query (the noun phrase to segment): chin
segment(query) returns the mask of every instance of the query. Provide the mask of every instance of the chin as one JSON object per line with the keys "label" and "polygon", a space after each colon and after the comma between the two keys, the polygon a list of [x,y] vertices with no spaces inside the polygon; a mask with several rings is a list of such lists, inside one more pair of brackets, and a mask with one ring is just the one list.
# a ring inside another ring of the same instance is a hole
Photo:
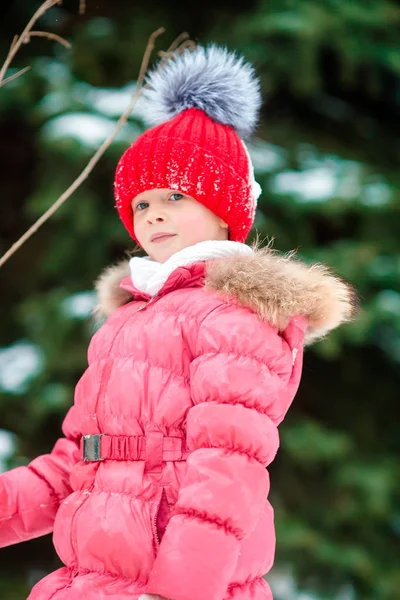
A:
{"label": "chin", "polygon": [[153,255],[152,260],[159,263],[164,263],[171,257],[173,253],[169,254],[168,254],[160,256],[154,256]]}
{"label": "chin", "polygon": [[177,249],[175,250],[170,249],[172,250],[166,250],[162,252],[157,252],[150,254],[150,255],[152,259],[153,260],[157,262],[162,263],[166,262],[170,257],[178,251]]}
{"label": "chin", "polygon": [[171,246],[163,248],[152,248],[150,255],[153,260],[157,262],[162,263],[166,262],[172,255],[181,250],[185,247],[179,240],[174,240],[174,242]]}

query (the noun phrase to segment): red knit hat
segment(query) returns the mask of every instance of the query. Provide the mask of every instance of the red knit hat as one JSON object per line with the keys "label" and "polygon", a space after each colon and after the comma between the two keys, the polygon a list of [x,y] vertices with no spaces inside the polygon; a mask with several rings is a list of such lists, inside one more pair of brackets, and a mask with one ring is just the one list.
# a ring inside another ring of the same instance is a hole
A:
{"label": "red knit hat", "polygon": [[261,190],[254,180],[253,168],[245,144],[241,138],[250,134],[255,125],[260,104],[259,84],[250,65],[224,49],[212,46],[208,48],[197,47],[195,51],[187,50],[169,60],[166,66],[153,72],[148,81],[147,101],[160,124],[146,131],[125,151],[118,164],[115,179],[116,206],[125,227],[135,240],[131,202],[139,193],[156,188],[169,188],[188,194],[200,202],[228,224],[231,240],[244,242],[253,224],[258,196]]}

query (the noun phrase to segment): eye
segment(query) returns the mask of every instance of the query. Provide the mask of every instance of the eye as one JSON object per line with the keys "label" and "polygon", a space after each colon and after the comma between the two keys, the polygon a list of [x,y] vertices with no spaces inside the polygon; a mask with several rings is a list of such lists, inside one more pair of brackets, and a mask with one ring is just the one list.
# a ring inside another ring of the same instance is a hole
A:
{"label": "eye", "polygon": [[146,202],[139,202],[135,207],[135,211],[137,210],[142,211],[140,210],[144,210],[144,208],[148,207],[148,203]]}
{"label": "eye", "polygon": [[174,193],[172,193],[169,197],[169,199],[171,199],[175,201],[181,200],[184,196],[183,194],[176,192]]}

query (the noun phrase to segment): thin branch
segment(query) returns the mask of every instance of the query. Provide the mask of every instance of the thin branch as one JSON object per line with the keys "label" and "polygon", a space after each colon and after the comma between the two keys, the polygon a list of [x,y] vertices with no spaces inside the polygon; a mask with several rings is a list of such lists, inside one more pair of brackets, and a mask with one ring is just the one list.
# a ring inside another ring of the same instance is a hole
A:
{"label": "thin branch", "polygon": [[143,58],[136,88],[129,105],[118,121],[114,130],[110,135],[98,149],[85,168],[78,177],[71,185],[58,199],[23,235],[0,259],[0,267],[4,265],[7,260],[42,226],[75,191],[89,175],[101,157],[111,144],[123,126],[127,121],[135,106],[140,96],[152,49],[154,48],[156,38],[165,31],[161,28],[151,34]]}
{"label": "thin branch", "polygon": [[15,35],[12,42],[10,49],[11,50],[12,50],[14,46],[18,39],[18,35]]}
{"label": "thin branch", "polygon": [[28,43],[31,36],[44,37],[48,39],[53,40],[58,42],[68,49],[71,49],[71,43],[66,40],[60,36],[56,34],[48,32],[42,31],[31,31],[28,35],[28,40],[24,43]]}
{"label": "thin branch", "polygon": [[85,14],[86,8],[86,1],[84,0],[80,0],[79,10],[79,14],[81,15]]}
{"label": "thin branch", "polygon": [[195,49],[197,44],[191,39],[187,39],[181,43],[175,44],[177,40],[183,39],[183,36],[188,36],[188,34],[181,34],[174,42],[167,51],[159,51],[158,55],[162,58],[160,65],[162,67],[165,61],[169,59],[174,53],[181,53],[184,49],[188,48]]}
{"label": "thin branch", "polygon": [[172,43],[168,49],[169,50],[166,51],[170,53],[175,51],[181,43],[189,38],[189,34],[186,32],[182,32]]}
{"label": "thin branch", "polygon": [[158,66],[158,70],[163,69],[168,59],[172,57],[174,53],[180,53],[186,48],[190,46],[193,50],[196,46],[195,42],[186,38],[190,35],[185,32],[177,37],[166,51],[159,51],[158,54],[162,59]]}
{"label": "thin branch", "polygon": [[142,86],[148,66],[151,54],[153,50],[155,45],[155,41],[157,37],[165,32],[165,28],[161,27],[152,34],[149,39],[143,58],[141,66],[139,73],[138,82],[138,86]]}
{"label": "thin branch", "polygon": [[196,43],[192,40],[189,39],[185,41],[176,49],[176,52],[181,53],[184,49],[189,48],[191,48],[193,51],[196,47]]}
{"label": "thin branch", "polygon": [[31,30],[33,26],[39,18],[51,8],[56,5],[61,4],[62,0],[46,0],[39,8],[34,14],[26,26],[19,38],[14,37],[14,38],[11,44],[9,52],[3,65],[0,71],[0,84],[3,82],[6,72],[15,56],[25,41]]}
{"label": "thin branch", "polygon": [[4,86],[4,85],[20,76],[32,68],[29,66],[27,66],[16,73],[10,76],[0,83],[0,87]]}

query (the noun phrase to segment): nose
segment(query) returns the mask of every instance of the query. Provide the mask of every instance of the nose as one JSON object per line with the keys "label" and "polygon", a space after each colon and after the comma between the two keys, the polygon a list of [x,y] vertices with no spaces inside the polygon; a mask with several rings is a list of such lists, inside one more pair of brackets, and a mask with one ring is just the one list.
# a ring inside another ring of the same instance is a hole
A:
{"label": "nose", "polygon": [[162,209],[160,208],[154,207],[153,209],[149,208],[147,212],[146,218],[147,224],[162,223],[166,221],[167,220],[166,215]]}

